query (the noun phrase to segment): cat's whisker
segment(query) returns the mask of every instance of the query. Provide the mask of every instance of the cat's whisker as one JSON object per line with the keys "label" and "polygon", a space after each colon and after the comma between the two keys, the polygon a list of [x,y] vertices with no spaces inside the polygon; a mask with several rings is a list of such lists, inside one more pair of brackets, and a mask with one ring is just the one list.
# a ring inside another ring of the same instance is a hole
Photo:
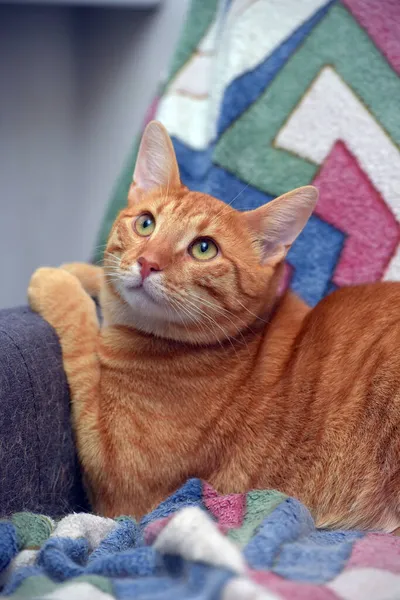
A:
{"label": "cat's whisker", "polygon": [[182,306],[180,306],[179,302],[171,298],[171,304],[175,311],[177,313],[183,324],[189,337],[190,337],[190,334],[182,314],[183,312],[192,321],[196,320],[192,314]]}
{"label": "cat's whisker", "polygon": [[115,274],[110,274],[105,276],[105,280],[110,283],[115,283],[120,284],[121,282],[121,277]]}
{"label": "cat's whisker", "polygon": [[223,314],[230,320],[228,316],[229,315],[238,320],[243,324],[245,328],[254,333],[254,331],[239,317],[234,313],[202,297],[191,292],[190,296],[195,299],[198,300],[211,308],[217,311],[221,314]]}
{"label": "cat's whisker", "polygon": [[105,260],[110,261],[116,262],[120,262],[121,260],[121,258],[120,257],[108,252],[109,251],[107,251],[104,256],[105,256]]}
{"label": "cat's whisker", "polygon": [[[206,329],[212,333],[214,337],[215,335],[214,331],[211,328],[210,324],[199,321],[193,314],[185,305],[182,301],[177,298],[170,298],[169,299],[176,303],[181,311],[188,315],[191,320],[195,321],[196,325],[201,327],[202,330]],[[224,347],[223,345],[216,335],[218,342],[223,349]],[[197,311],[200,316],[205,316]],[[192,335],[188,332],[189,339]],[[207,317],[208,319],[208,315],[204,315]],[[209,321],[212,321],[211,317]]]}
{"label": "cat's whisker", "polygon": [[268,320],[266,320],[261,317],[260,317],[251,311],[236,298],[236,300],[241,307],[245,310],[251,315],[255,317],[257,319],[266,324],[268,324],[271,322]]}
{"label": "cat's whisker", "polygon": [[[184,326],[188,336],[189,339],[190,337],[190,333],[186,324],[181,313],[185,311],[182,311],[182,307],[180,307],[178,303],[171,299],[172,301],[172,305],[175,309],[175,311],[179,318],[180,318],[183,325]],[[191,319],[191,315],[187,313],[186,313],[189,318],[190,319]],[[180,310],[180,311],[178,310],[179,308]]]}
{"label": "cat's whisker", "polygon": [[118,263],[112,263],[108,264],[103,267],[104,271],[115,270],[120,270],[120,264]]}
{"label": "cat's whisker", "polygon": [[[215,308],[219,308],[224,311],[231,315],[231,316],[235,318],[239,318],[233,312],[229,311],[226,309],[222,308],[208,300],[203,299],[201,296],[198,296],[192,292],[190,293],[195,296],[200,300],[208,303],[209,306]],[[256,319],[266,324],[270,322],[260,317],[250,310],[236,298],[235,297],[235,301],[247,312]],[[250,329],[249,327],[250,331],[253,331]]]}
{"label": "cat's whisker", "polygon": [[115,267],[112,268],[104,269],[104,273],[105,275],[110,274],[121,274],[121,272],[119,268]]}
{"label": "cat's whisker", "polygon": [[113,255],[115,254],[110,253],[106,252],[108,253],[105,253],[105,260],[110,261],[116,263],[120,263],[121,261],[120,257]]}
{"label": "cat's whisker", "polygon": [[191,298],[199,301],[206,306],[215,310],[229,320],[234,326],[243,338],[244,339],[243,335],[241,330],[230,317],[241,322],[245,328],[253,333],[255,333],[243,320],[232,312],[206,299],[201,296],[194,293],[195,292],[191,292],[187,294]]}
{"label": "cat's whisker", "polygon": [[[220,328],[223,332],[225,336],[231,343],[232,345],[232,342],[225,330],[220,327],[217,322],[200,307],[196,304],[192,302],[191,303],[187,296],[183,297],[185,298],[181,298],[180,303],[181,306],[187,308],[186,306],[182,304],[183,302],[187,303],[188,302],[196,311],[198,313],[204,318],[208,319],[210,321],[215,325]],[[178,293],[178,290],[175,290],[175,293]],[[177,300],[177,298],[174,299]]]}
{"label": "cat's whisker", "polygon": [[[246,346],[248,350],[248,345],[241,330],[237,326],[231,319],[222,313],[221,313],[224,317],[228,319],[230,322],[235,328],[238,333],[242,338],[244,344],[246,345]],[[186,298],[186,301],[200,309],[204,315],[205,316],[209,317],[207,318],[212,318],[211,316],[206,313],[199,307]]]}
{"label": "cat's whisker", "polygon": [[202,317],[207,319],[211,322],[217,327],[224,333],[224,337],[229,341],[232,347],[236,354],[237,355],[236,349],[232,341],[232,340],[223,327],[218,324],[214,319],[198,306],[191,302],[186,298],[185,297],[185,302],[189,302],[189,303],[193,308],[195,311],[199,313]]}
{"label": "cat's whisker", "polygon": [[243,188],[229,203],[225,203],[225,206],[215,215],[214,220],[218,218],[226,209],[227,207],[231,206],[236,199],[249,187],[249,184],[246,184]]}
{"label": "cat's whisker", "polygon": [[236,315],[224,308],[200,296],[193,293],[194,292],[188,292],[188,298],[201,302],[201,304],[214,310],[229,320],[230,320],[230,316],[236,318]]}
{"label": "cat's whisker", "polygon": [[161,293],[164,297],[165,295],[168,302],[169,303],[179,304],[179,302],[177,298],[172,297],[168,295],[166,296],[164,287],[160,285],[153,284],[153,287],[156,291],[161,292]]}
{"label": "cat's whisker", "polygon": [[241,340],[241,342],[236,336],[236,340],[241,344],[244,344],[248,350],[248,345],[245,337],[242,330],[240,328],[232,319],[222,312],[218,310],[218,307],[216,307],[212,310],[216,310],[218,314],[220,314],[222,319],[223,318],[224,318],[228,320],[236,330],[238,336],[240,336]]}
{"label": "cat's whisker", "polygon": [[[93,252],[97,254],[99,251],[102,255],[102,257],[104,256],[105,248],[106,247],[101,248],[95,248]],[[104,258],[100,258],[97,262],[101,262],[103,259]]]}
{"label": "cat's whisker", "polygon": [[96,246],[94,249],[94,253],[102,252],[102,257],[96,261],[95,260],[94,264],[98,265],[102,263],[104,260],[104,256],[107,251],[106,250],[108,243],[107,241],[107,243],[100,245]]}

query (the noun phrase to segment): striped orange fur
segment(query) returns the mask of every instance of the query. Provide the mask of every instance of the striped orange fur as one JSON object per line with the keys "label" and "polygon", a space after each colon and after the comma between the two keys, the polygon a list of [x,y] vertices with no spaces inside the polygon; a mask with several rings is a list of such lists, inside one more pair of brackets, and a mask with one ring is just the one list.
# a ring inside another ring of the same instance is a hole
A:
{"label": "striped orange fur", "polygon": [[[214,198],[185,188],[180,182],[173,147],[162,125],[151,123],[144,134],[126,209],[120,213],[110,233],[103,268],[73,263],[60,269],[41,268],[33,275],[29,289],[30,305],[55,328],[61,343],[64,364],[71,391],[73,419],[80,458],[88,483],[95,512],[109,516],[131,514],[140,517],[193,475],[207,480],[222,493],[240,492],[253,488],[276,488],[299,498],[312,509],[319,526],[374,528],[391,531],[400,526],[400,390],[400,284],[385,283],[343,289],[331,295],[312,310],[290,292],[278,298],[284,256],[312,213],[318,192],[310,186],[296,190],[254,211],[242,214]],[[86,291],[99,294],[105,322],[100,329],[92,300]]]}

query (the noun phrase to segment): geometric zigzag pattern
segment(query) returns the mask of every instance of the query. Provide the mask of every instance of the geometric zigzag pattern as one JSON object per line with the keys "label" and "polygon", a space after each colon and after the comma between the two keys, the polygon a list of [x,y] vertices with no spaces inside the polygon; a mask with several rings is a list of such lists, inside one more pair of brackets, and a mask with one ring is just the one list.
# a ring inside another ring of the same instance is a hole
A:
{"label": "geometric zigzag pattern", "polygon": [[[228,2],[213,0],[194,0],[173,72],[159,101],[157,115],[172,135],[184,182],[191,187],[214,195],[240,209],[254,208],[293,188],[313,182],[320,188],[320,199],[314,215],[288,255],[290,286],[312,307],[326,294],[340,286],[385,279],[400,280],[400,3],[396,0],[285,0],[232,0]],[[196,10],[207,15],[208,22],[198,26]]]}

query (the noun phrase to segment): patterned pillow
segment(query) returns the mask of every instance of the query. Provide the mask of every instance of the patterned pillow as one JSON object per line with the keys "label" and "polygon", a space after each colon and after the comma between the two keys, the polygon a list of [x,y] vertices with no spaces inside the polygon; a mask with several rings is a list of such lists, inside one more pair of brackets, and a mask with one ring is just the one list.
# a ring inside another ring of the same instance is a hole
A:
{"label": "patterned pillow", "polygon": [[[400,280],[399,222],[400,208],[400,0],[222,0],[193,0],[169,76],[152,111],[166,126],[173,138],[183,182],[192,188],[210,193],[240,209],[253,208],[297,186],[314,183],[320,188],[320,199],[314,214],[288,255],[288,281],[292,287],[311,307],[332,290],[341,286],[385,279]],[[135,148],[120,179],[103,225],[99,243],[103,243],[117,211],[124,205],[136,155]]]}

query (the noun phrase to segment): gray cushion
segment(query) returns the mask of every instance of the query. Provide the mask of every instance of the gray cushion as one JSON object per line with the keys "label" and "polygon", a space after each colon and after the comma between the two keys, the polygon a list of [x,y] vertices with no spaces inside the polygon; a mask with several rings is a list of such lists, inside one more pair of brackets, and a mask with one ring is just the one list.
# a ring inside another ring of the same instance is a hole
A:
{"label": "gray cushion", "polygon": [[62,364],[60,347],[54,331],[43,319],[25,307],[0,311],[0,517],[23,509],[57,516],[73,511],[87,510],[88,506],[82,486],[80,470],[75,450],[70,420],[69,390]]}

